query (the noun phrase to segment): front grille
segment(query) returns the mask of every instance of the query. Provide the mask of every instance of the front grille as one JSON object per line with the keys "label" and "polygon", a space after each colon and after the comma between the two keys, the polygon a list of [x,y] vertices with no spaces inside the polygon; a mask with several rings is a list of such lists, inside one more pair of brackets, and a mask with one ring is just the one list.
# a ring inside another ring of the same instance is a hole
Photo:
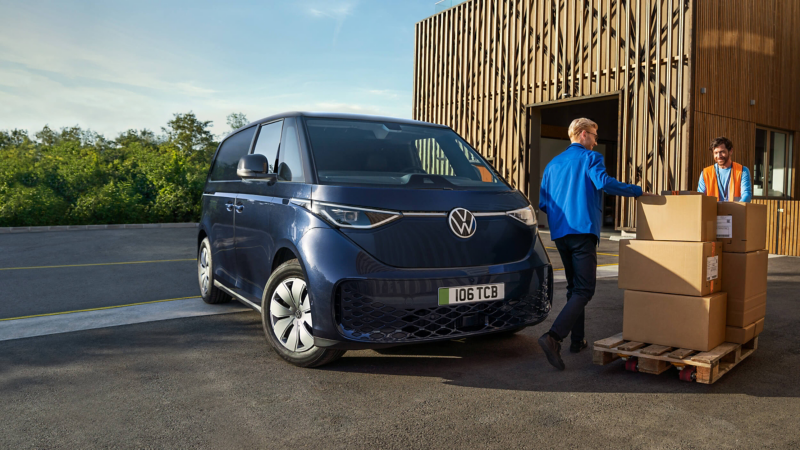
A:
{"label": "front grille", "polygon": [[421,342],[446,338],[455,338],[495,331],[500,331],[537,323],[545,319],[549,312],[552,298],[552,271],[548,270],[538,290],[522,297],[501,300],[422,308],[404,307],[383,303],[373,298],[370,292],[381,292],[370,285],[373,281],[345,281],[338,287],[335,304],[336,318],[340,333],[352,340],[379,343],[398,343]]}

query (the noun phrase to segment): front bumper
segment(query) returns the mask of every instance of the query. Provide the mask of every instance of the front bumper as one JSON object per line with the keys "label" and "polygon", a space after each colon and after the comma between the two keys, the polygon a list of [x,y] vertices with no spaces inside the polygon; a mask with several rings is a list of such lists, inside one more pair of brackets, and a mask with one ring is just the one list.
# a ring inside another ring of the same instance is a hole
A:
{"label": "front bumper", "polygon": [[[392,344],[422,342],[447,338],[457,338],[512,329],[539,323],[547,317],[551,306],[550,296],[552,280],[552,268],[543,266],[532,273],[519,273],[416,281],[402,280],[393,281],[381,280],[347,280],[339,284],[334,302],[335,320],[339,332],[343,337],[353,341]],[[445,287],[501,283],[512,289],[506,299],[450,305],[438,305],[436,300],[438,289]],[[532,285],[538,286],[533,292],[528,287]],[[403,296],[391,295],[392,292],[403,293]],[[528,280],[532,274],[535,280]]]}
{"label": "front bumper", "polygon": [[[299,249],[308,276],[313,311],[315,344],[321,347],[340,349],[380,348],[397,345],[445,340],[503,331],[536,324],[546,319],[552,305],[553,271],[541,242],[537,241],[529,254],[522,261],[491,266],[439,269],[400,269],[386,266],[375,260],[335,230],[319,228],[310,230],[301,240]],[[506,299],[500,300],[440,306],[438,302],[438,288],[481,284],[505,283]]]}

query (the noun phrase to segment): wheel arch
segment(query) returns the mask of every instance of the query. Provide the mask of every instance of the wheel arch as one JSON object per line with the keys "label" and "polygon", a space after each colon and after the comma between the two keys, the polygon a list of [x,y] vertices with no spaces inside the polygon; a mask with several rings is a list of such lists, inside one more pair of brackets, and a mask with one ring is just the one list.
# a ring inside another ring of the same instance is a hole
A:
{"label": "wheel arch", "polygon": [[270,273],[274,273],[277,268],[284,263],[293,259],[297,259],[305,273],[305,269],[303,266],[301,258],[298,256],[297,251],[288,247],[284,246],[279,248],[274,255],[271,268]]}
{"label": "wheel arch", "polygon": [[197,242],[197,251],[199,251],[200,246],[202,242],[208,235],[204,229],[200,228],[198,233]]}

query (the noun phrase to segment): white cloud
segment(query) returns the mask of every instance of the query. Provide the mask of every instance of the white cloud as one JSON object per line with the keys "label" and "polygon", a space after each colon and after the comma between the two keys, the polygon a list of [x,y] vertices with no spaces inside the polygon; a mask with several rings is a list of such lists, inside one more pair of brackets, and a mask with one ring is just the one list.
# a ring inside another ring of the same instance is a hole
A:
{"label": "white cloud", "polygon": [[[244,112],[251,121],[286,111],[325,111],[410,117],[411,92],[355,86],[356,80],[340,80],[326,74],[315,76],[288,71],[284,73],[250,70],[253,66],[220,64],[213,51],[190,48],[146,31],[105,20],[92,21],[64,20],[57,12],[21,3],[12,13],[0,15],[0,129],[22,128],[34,133],[46,124],[55,129],[77,125],[94,130],[110,138],[130,128],[149,128],[157,133],[177,113],[194,112],[200,120],[212,120],[214,134],[223,135],[228,131],[226,116],[233,112]],[[303,20],[312,21],[320,27],[331,26],[336,39],[346,20],[352,20],[357,5],[355,1],[329,1],[316,3],[312,1]]]}
{"label": "white cloud", "polygon": [[348,1],[344,2],[340,2],[329,0],[324,3],[313,4],[304,6],[306,13],[317,18],[327,18],[332,19],[336,22],[331,45],[335,46],[339,35],[343,27],[346,18],[354,12],[357,3]]}
{"label": "white cloud", "polygon": [[51,17],[39,17],[31,11],[22,9],[16,14],[13,20],[0,21],[0,61],[14,63],[35,71],[48,71],[67,78],[99,81],[189,95],[204,95],[214,92],[190,79],[197,72],[207,67],[208,62],[195,60],[179,49],[173,51],[155,38],[145,34],[133,36],[108,24],[100,23],[84,29],[69,29]]}
{"label": "white cloud", "polygon": [[394,90],[386,89],[368,89],[367,93],[374,96],[382,97],[392,99],[397,99],[407,94],[402,92]]}
{"label": "white cloud", "polygon": [[344,20],[347,16],[351,15],[356,5],[354,2],[345,2],[328,1],[315,5],[306,5],[305,10],[307,13],[315,17],[326,17],[338,20]]}

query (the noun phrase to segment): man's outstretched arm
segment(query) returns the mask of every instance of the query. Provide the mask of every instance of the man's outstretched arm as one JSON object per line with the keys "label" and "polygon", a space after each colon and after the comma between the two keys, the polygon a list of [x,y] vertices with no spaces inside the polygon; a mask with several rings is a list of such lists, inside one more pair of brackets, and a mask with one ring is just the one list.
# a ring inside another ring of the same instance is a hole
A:
{"label": "man's outstretched arm", "polygon": [[752,183],[749,170],[747,167],[743,167],[743,171],[741,181],[741,202],[751,202],[753,193]]}
{"label": "man's outstretched arm", "polygon": [[602,156],[598,154],[593,156],[589,169],[589,175],[595,187],[609,194],[627,197],[638,197],[644,194],[641,186],[623,183],[608,175],[607,171],[602,160]]}

